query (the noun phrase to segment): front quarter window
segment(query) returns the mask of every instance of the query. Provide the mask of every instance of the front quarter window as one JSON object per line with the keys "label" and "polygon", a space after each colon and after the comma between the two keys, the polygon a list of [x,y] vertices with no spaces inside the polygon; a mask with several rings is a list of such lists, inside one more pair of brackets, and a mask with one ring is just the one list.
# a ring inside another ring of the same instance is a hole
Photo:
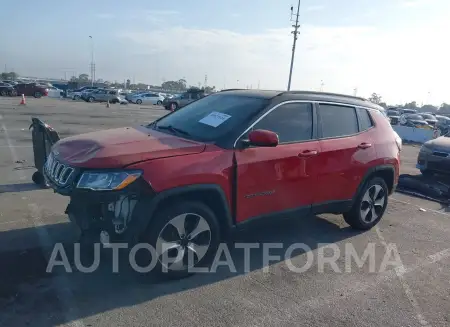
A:
{"label": "front quarter window", "polygon": [[160,119],[154,123],[148,126],[164,133],[173,133],[180,132],[180,136],[203,142],[212,142],[223,136],[242,124],[248,123],[252,117],[266,107],[269,101],[268,99],[241,95],[221,93],[205,97],[194,102]]}

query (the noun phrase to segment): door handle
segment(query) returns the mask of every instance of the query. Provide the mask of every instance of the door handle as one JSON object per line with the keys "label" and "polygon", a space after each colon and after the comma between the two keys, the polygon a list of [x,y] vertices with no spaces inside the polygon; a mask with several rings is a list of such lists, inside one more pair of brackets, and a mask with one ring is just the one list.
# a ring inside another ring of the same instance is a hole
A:
{"label": "door handle", "polygon": [[298,154],[299,157],[309,157],[314,156],[318,154],[318,151],[316,150],[305,150]]}
{"label": "door handle", "polygon": [[371,147],[373,145],[369,143],[362,143],[358,145],[358,148],[363,149],[367,149]]}

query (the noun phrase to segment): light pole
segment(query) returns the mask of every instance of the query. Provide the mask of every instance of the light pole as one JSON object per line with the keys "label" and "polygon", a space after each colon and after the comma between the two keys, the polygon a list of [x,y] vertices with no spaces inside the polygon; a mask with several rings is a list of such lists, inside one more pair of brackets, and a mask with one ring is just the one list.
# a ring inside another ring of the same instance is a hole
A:
{"label": "light pole", "polygon": [[90,36],[89,37],[91,41],[91,76],[91,86],[95,85],[94,84],[95,76],[95,71],[94,54],[94,43],[93,38],[94,37]]}
{"label": "light pole", "polygon": [[[294,38],[293,39],[292,53],[290,67],[289,78],[288,82],[287,91],[290,91],[292,74],[294,61],[296,45],[297,38],[299,33],[298,29],[300,26],[298,23],[299,18],[300,0],[298,0],[298,5],[296,15],[295,25],[291,26],[294,27],[294,31],[290,32],[292,33]],[[291,5],[291,19],[292,17],[293,11],[293,7]]]}

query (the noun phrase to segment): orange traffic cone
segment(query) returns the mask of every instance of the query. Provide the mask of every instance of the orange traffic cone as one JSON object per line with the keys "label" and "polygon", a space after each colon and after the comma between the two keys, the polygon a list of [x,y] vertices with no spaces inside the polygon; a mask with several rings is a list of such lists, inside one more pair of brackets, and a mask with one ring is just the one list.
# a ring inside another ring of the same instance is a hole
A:
{"label": "orange traffic cone", "polygon": [[108,108],[110,108],[110,104],[108,99],[106,106]]}
{"label": "orange traffic cone", "polygon": [[22,98],[20,103],[18,104],[21,105],[26,105],[26,100],[24,94],[22,94]]}

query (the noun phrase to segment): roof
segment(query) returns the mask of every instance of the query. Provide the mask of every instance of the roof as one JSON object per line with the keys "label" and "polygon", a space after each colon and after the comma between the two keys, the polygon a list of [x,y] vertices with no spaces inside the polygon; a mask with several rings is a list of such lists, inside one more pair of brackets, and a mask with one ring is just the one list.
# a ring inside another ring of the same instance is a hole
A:
{"label": "roof", "polygon": [[331,102],[337,102],[357,106],[362,106],[380,110],[385,110],[380,105],[375,104],[364,98],[342,94],[322,92],[306,91],[287,91],[265,90],[232,89],[226,89],[219,92],[230,92],[239,95],[244,95],[270,99],[280,96],[287,100],[299,100]]}

